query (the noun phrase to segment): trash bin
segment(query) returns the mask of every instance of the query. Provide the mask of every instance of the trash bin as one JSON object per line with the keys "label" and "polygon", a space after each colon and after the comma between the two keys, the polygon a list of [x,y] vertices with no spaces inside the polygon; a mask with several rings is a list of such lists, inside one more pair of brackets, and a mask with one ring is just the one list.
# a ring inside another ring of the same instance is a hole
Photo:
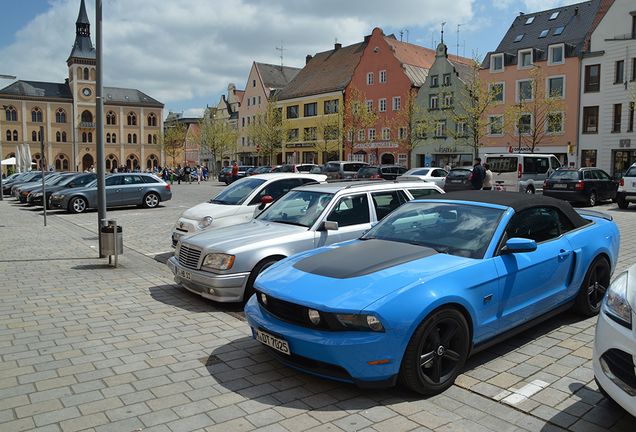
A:
{"label": "trash bin", "polygon": [[100,239],[101,249],[100,254],[103,256],[119,255],[123,254],[123,230],[121,225],[117,225],[117,219],[105,219],[107,225],[101,227],[100,232]]}

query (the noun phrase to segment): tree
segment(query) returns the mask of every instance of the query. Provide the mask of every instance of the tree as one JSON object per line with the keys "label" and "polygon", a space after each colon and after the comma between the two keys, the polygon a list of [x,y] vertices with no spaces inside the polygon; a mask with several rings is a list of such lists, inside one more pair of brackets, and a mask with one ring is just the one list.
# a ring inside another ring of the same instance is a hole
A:
{"label": "tree", "polygon": [[332,112],[317,119],[318,137],[319,138],[316,142],[315,147],[317,151],[323,154],[323,163],[324,163],[330,160],[340,160],[340,139],[342,127],[342,117],[340,113],[343,107],[339,107],[339,101],[335,101],[335,105],[330,107]]}
{"label": "tree", "polygon": [[217,159],[221,159],[226,156],[230,156],[236,152],[239,133],[231,124],[224,119],[217,119],[214,113],[210,109],[206,109],[203,116],[199,119],[198,123],[200,128],[199,137],[199,148],[201,152],[212,154],[216,166]]}
{"label": "tree", "polygon": [[157,136],[157,141],[156,148],[172,159],[172,166],[176,166],[176,158],[181,154],[185,140],[186,133],[186,129],[184,125],[178,121],[177,117],[171,117],[163,132],[159,132]]}
{"label": "tree", "polygon": [[260,150],[259,154],[263,159],[273,163],[277,155],[282,152],[282,148],[283,142],[289,138],[289,133],[290,127],[287,122],[283,122],[283,117],[282,108],[275,99],[269,99],[263,112],[256,114],[255,118],[247,125],[247,135],[253,146],[257,146]]}
{"label": "tree", "polygon": [[376,111],[367,109],[366,101],[363,93],[352,84],[349,89],[345,97],[345,105],[343,110],[339,114],[344,127],[340,130],[339,139],[342,144],[343,149],[349,150],[349,154],[354,154],[354,149],[364,147],[364,144],[368,142],[368,137],[365,130],[375,125],[379,116]]}
{"label": "tree", "polygon": [[519,103],[507,107],[505,115],[507,128],[507,134],[511,137],[519,140],[519,145],[530,148],[530,153],[534,153],[536,147],[546,139],[556,140],[556,136],[563,132],[567,107],[562,98],[564,91],[564,81],[560,77],[558,81],[549,81],[548,85],[551,89],[546,88],[546,75],[540,66],[534,65],[530,71],[528,80],[517,82]]}

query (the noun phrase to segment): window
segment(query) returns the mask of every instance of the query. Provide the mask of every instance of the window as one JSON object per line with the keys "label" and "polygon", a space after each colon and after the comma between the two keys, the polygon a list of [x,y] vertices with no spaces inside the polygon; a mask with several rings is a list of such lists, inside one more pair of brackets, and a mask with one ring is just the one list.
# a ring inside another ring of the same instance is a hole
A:
{"label": "window", "polygon": [[157,126],[157,118],[155,114],[154,113],[150,113],[147,119],[149,128],[150,127]]}
{"label": "window", "polygon": [[445,74],[443,77],[444,86],[445,85],[450,85],[450,74]]}
{"label": "window", "polygon": [[560,12],[561,11],[556,11],[558,12],[554,12],[550,17],[549,20],[553,20],[557,18]]}
{"label": "window", "polygon": [[262,102],[261,103],[262,99],[261,95],[260,94],[257,98],[258,104],[260,106]]}
{"label": "window", "polygon": [[299,106],[297,105],[293,105],[295,106],[288,106],[287,109],[287,118],[290,119],[294,119],[299,117]]}
{"label": "window", "polygon": [[132,134],[128,134],[128,143],[132,143]]}
{"label": "window", "polygon": [[6,141],[11,141],[11,139],[12,135],[10,130],[7,130],[6,133]]}
{"label": "window", "polygon": [[616,62],[615,75],[615,79],[614,84],[623,83],[624,79],[624,62],[625,61],[621,60]]}
{"label": "window", "polygon": [[562,76],[548,77],[547,80],[548,81],[547,86],[547,96],[553,98],[564,99],[564,94],[565,88],[564,83],[565,79],[565,75]]}
{"label": "window", "polygon": [[393,111],[399,111],[401,108],[401,97],[397,96],[399,97],[393,97],[392,102],[392,107]]}
{"label": "window", "polygon": [[250,107],[251,105],[251,98],[248,97],[247,100],[247,107]]}
{"label": "window", "polygon": [[549,32],[549,30],[544,30],[540,33],[539,38],[545,38]]}
{"label": "window", "polygon": [[352,108],[353,114],[359,114],[359,103],[357,102],[353,102],[353,104]]}
{"label": "window", "polygon": [[110,143],[111,141],[111,137],[110,133],[107,133],[106,136],[106,143]]}
{"label": "window", "polygon": [[529,25],[530,24],[534,21],[535,17],[531,17],[527,18],[527,19],[525,23],[525,25]]}
{"label": "window", "polygon": [[[632,81],[636,81],[636,57],[632,59],[632,75],[631,79]],[[634,39],[636,39],[636,36],[634,36]],[[634,18],[636,19],[636,14]]]}
{"label": "window", "polygon": [[252,82],[252,88],[255,88],[256,86],[256,79],[253,79]]}
{"label": "window", "polygon": [[40,109],[36,107],[32,111],[32,122],[42,122],[42,113]]}
{"label": "window", "polygon": [[41,135],[39,131],[32,131],[32,141],[40,141],[41,137]]}
{"label": "window", "polygon": [[598,133],[598,118],[599,106],[593,106],[591,107],[584,107],[583,112],[583,133]]}
{"label": "window", "polygon": [[527,135],[531,134],[532,130],[532,114],[521,114],[518,120],[516,127],[516,131],[517,135],[521,134],[523,135]]}
{"label": "window", "polygon": [[520,42],[523,38],[524,34],[519,34],[514,40],[513,42]]}
{"label": "window", "polygon": [[542,208],[533,208],[521,211],[513,216],[506,229],[508,238],[517,237],[525,238],[533,240],[537,243],[548,241],[556,238],[574,228],[569,219],[560,214],[558,210],[547,207]]}
{"label": "window", "polygon": [[61,134],[58,130],[56,133],[56,142],[61,142]]}
{"label": "window", "polygon": [[256,96],[252,97],[252,105],[255,106],[256,106],[256,97],[254,97]]}
{"label": "window", "polygon": [[116,123],[116,117],[114,113],[115,112],[109,111],[106,116],[106,124],[109,125],[115,125]]}
{"label": "window", "polygon": [[374,81],[373,72],[369,72],[368,74],[367,72],[367,85],[373,85],[374,83]]}
{"label": "window", "polygon": [[82,142],[86,143],[87,142],[88,142],[87,134],[88,133],[84,132],[82,134]]}
{"label": "window", "polygon": [[490,66],[490,72],[493,73],[498,72],[502,72],[504,69],[504,55],[505,54],[502,53],[498,54],[492,54],[490,58],[491,59]]}
{"label": "window", "polygon": [[299,129],[295,128],[296,129],[291,129],[289,132],[289,141],[294,141],[298,140],[299,136]]}
{"label": "window", "polygon": [[317,128],[315,127],[311,127],[307,128],[304,128],[304,140],[307,141],[313,141],[317,140]]}
{"label": "window", "polygon": [[635,104],[634,102],[630,102],[630,108],[628,124],[628,132],[633,132],[634,128],[634,118]]}
{"label": "window", "polygon": [[93,121],[93,116],[91,112],[87,110],[86,110],[82,112],[81,118],[81,122],[90,123],[94,122]]}
{"label": "window", "polygon": [[445,129],[445,125],[446,127],[445,121],[441,121],[443,122],[438,122],[436,125],[436,137],[444,137],[446,136]]}
{"label": "window", "polygon": [[445,95],[444,98],[444,108],[448,108],[452,106],[452,96],[450,95]]}
{"label": "window", "polygon": [[466,136],[466,123],[464,122],[458,122],[456,125],[456,135],[461,137],[462,136]]}
{"label": "window", "polygon": [[586,66],[585,71],[585,92],[598,92],[600,89],[600,65],[589,65],[591,66]]}
{"label": "window", "polygon": [[399,130],[399,139],[403,140],[408,138],[408,128],[406,127],[400,127]]}
{"label": "window", "polygon": [[66,115],[64,110],[62,109],[58,109],[56,112],[56,123],[66,123]]}
{"label": "window", "polygon": [[[89,132],[88,135],[88,142],[91,142],[92,144],[93,140],[92,132]],[[136,138],[136,134],[134,137]]]}
{"label": "window", "polygon": [[[66,132],[62,132],[62,142],[67,142],[67,139]],[[15,135],[16,139],[17,137],[17,132]],[[113,135],[114,137],[114,134]]]}
{"label": "window", "polygon": [[559,35],[561,35],[563,33],[564,29],[563,25],[562,27],[558,27],[553,34],[554,36]]}
{"label": "window", "polygon": [[89,78],[89,70],[88,68],[84,68],[83,74],[84,76],[84,80],[88,80]]}
{"label": "window", "polygon": [[379,72],[379,82],[382,83],[386,83],[386,72],[387,71],[383,70]]}
{"label": "window", "polygon": [[5,114],[6,112],[6,121],[17,121],[17,113],[16,109],[12,106],[10,106],[6,109]]}
{"label": "window", "polygon": [[550,134],[556,134],[563,133],[564,129],[563,128],[563,112],[552,112],[547,114],[546,121],[546,132]]}
{"label": "window", "polygon": [[[116,143],[117,142],[116,139],[116,135],[114,132],[112,135],[112,143]],[[63,132],[63,142],[65,142],[65,132]]]}
{"label": "window", "polygon": [[352,130],[348,130],[347,133],[347,140],[349,141],[353,141],[354,131]]}
{"label": "window", "polygon": [[386,99],[384,98],[380,99],[379,100],[379,112],[386,112]]}
{"label": "window", "polygon": [[495,135],[503,135],[503,115],[494,115],[489,117],[488,130],[488,134],[492,136]]}
{"label": "window", "polygon": [[390,139],[390,128],[385,127],[383,128],[382,129],[382,140],[386,141]]}
{"label": "window", "polygon": [[304,104],[304,117],[315,116],[317,115],[317,103],[316,102],[312,103]]}
{"label": "window", "polygon": [[564,56],[564,44],[559,44],[561,45],[551,46],[549,48],[548,65],[556,65],[565,63]]}
{"label": "window", "polygon": [[518,65],[518,69],[522,69],[529,68],[532,66],[532,49],[527,49],[529,50],[520,50],[518,53],[518,59],[519,57]]}
{"label": "window", "polygon": [[496,83],[491,83],[489,84],[491,103],[496,104],[500,104],[504,103],[505,97],[505,82],[498,82]]}
{"label": "window", "polygon": [[336,98],[336,100],[329,100],[324,102],[324,113],[327,114],[333,114],[338,113],[339,102]]}
{"label": "window", "polygon": [[370,128],[368,131],[368,137],[369,141],[372,141],[376,139],[376,132],[375,128]]}
{"label": "window", "polygon": [[128,125],[136,125],[136,116],[133,112],[129,113],[127,117]]}
{"label": "window", "polygon": [[431,77],[431,87],[437,87],[438,85],[438,76],[436,75]]}
{"label": "window", "polygon": [[438,97],[436,96],[431,96],[430,99],[430,109],[437,109],[438,107]]}
{"label": "window", "polygon": [[426,126],[424,122],[418,121],[416,125],[416,134],[417,138],[422,139],[426,139]]}
{"label": "window", "polygon": [[[366,194],[351,196],[341,198],[327,218],[328,221],[338,222],[338,227],[344,227],[354,225],[370,223],[370,215],[368,198]],[[363,155],[353,155],[356,156],[365,156]]]}
{"label": "window", "polygon": [[373,101],[371,100],[367,100],[366,103],[367,109],[367,113],[372,113],[373,111]]}
{"label": "window", "polygon": [[533,86],[531,80],[517,80],[517,95],[516,102],[533,101]]}
{"label": "window", "polygon": [[622,104],[614,104],[613,109],[613,121],[612,132],[620,132],[621,130],[621,124],[622,108]]}
{"label": "window", "polygon": [[360,142],[364,141],[364,130],[362,129],[361,128],[358,132],[358,141]]}
{"label": "window", "polygon": [[152,134],[148,134],[147,138],[147,142],[148,144],[152,144]]}

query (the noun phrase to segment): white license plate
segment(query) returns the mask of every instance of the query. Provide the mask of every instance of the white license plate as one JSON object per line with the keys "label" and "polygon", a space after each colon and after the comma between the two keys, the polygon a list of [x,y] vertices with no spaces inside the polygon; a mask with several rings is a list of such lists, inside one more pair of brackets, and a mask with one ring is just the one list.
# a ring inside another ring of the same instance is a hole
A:
{"label": "white license plate", "polygon": [[555,184],[554,183],[553,188],[567,188],[567,184]]}
{"label": "white license plate", "polygon": [[252,328],[253,336],[256,340],[278,351],[287,355],[291,355],[288,343],[284,340],[277,338],[272,335],[254,328]]}
{"label": "white license plate", "polygon": [[187,280],[191,280],[191,272],[181,269],[177,268],[176,271],[177,276],[181,277]]}
{"label": "white license plate", "polygon": [[462,180],[451,180],[451,183],[462,183]]}

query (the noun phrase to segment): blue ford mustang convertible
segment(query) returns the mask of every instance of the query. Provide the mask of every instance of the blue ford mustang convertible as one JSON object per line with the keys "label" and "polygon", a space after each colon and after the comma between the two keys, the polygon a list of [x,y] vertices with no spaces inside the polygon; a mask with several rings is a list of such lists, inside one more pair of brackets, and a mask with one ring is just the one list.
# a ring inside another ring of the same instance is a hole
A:
{"label": "blue ford mustang convertible", "polygon": [[572,307],[585,316],[597,314],[618,258],[620,234],[611,217],[591,210],[575,210],[566,202],[542,196],[490,191],[465,191],[405,203],[358,239],[297,254],[275,264],[256,279],[255,292],[244,309],[255,338],[275,357],[285,364],[325,377],[355,383],[361,387],[387,387],[399,382],[424,395],[440,393],[452,385],[469,355]]}

